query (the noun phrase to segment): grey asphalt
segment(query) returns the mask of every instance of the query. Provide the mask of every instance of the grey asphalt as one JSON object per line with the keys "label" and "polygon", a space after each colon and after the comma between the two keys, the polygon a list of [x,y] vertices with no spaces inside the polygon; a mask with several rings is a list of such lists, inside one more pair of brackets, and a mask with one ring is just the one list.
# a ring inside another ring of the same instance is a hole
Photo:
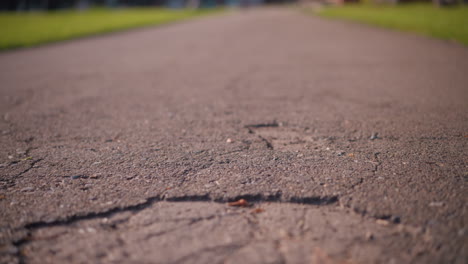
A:
{"label": "grey asphalt", "polygon": [[[465,263],[468,258],[468,147],[468,49],[459,44],[356,24],[322,19],[291,9],[267,8],[234,12],[168,25],[0,53],[0,263]],[[250,207],[236,207],[226,204],[244,197]]]}

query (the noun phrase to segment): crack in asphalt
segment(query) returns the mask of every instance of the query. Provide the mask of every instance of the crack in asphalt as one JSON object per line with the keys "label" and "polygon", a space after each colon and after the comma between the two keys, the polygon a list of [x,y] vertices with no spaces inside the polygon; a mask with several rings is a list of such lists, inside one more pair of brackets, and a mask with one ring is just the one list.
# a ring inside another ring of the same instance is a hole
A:
{"label": "crack in asphalt", "polygon": [[250,130],[253,128],[257,128],[274,127],[279,127],[279,124],[275,121],[274,121],[270,123],[262,123],[246,125],[244,127]]}
{"label": "crack in asphalt", "polygon": [[374,166],[373,172],[374,174],[375,175],[382,163],[379,158],[378,156],[380,155],[380,152],[376,152],[375,154],[374,152],[374,159],[376,163]]}
{"label": "crack in asphalt", "polygon": [[264,137],[260,135],[258,135],[259,138],[264,142],[265,142],[267,148],[273,150],[274,148],[271,142]]}
{"label": "crack in asphalt", "polygon": [[31,170],[37,163],[45,159],[41,158],[38,158],[40,159],[33,160],[28,167],[29,168],[27,168],[13,177],[16,179],[18,177],[19,177]]}
{"label": "crack in asphalt", "polygon": [[256,134],[254,128],[266,128],[277,127],[280,125],[275,121],[271,123],[264,123],[254,124],[243,126],[248,129],[248,133],[251,134],[255,134],[265,143],[267,148],[271,150],[275,149],[274,148],[273,145],[269,140],[257,133]]}
{"label": "crack in asphalt", "polygon": [[[41,158],[40,158],[35,160],[34,160],[30,163],[28,167],[22,171],[10,177],[11,178],[0,179],[0,183],[1,182],[7,185],[15,185],[17,178],[22,176],[26,173],[28,172],[35,167],[36,164],[45,159]],[[11,165],[13,163],[10,163],[10,167]],[[15,163],[17,163],[16,161]]]}
{"label": "crack in asphalt", "polygon": [[[19,263],[26,263],[21,249],[31,241],[32,232],[33,232],[39,229],[60,226],[65,226],[73,224],[80,221],[87,220],[110,217],[117,214],[127,212],[139,212],[148,208],[158,202],[205,202],[226,203],[242,199],[249,201],[249,203],[274,202],[283,203],[290,203],[322,206],[334,204],[338,201],[338,196],[328,196],[294,197],[284,198],[281,193],[271,195],[255,194],[240,195],[232,198],[214,198],[207,194],[203,195],[194,195],[171,197],[167,197],[159,195],[147,198],[146,201],[138,204],[122,207],[117,207],[101,212],[91,212],[83,214],[76,214],[67,218],[50,221],[39,221],[30,223],[19,229],[27,229],[27,235],[16,241],[13,241],[13,244],[18,250],[16,254],[19,261]],[[214,214],[210,216],[191,219],[185,219],[190,221],[189,225],[208,219],[212,219],[216,217]]]}

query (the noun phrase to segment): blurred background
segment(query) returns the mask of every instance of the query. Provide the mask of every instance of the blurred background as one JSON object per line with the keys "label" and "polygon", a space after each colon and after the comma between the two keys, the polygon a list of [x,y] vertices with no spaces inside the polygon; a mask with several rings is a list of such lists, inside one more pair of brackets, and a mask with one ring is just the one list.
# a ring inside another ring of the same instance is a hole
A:
{"label": "blurred background", "polygon": [[39,45],[81,37],[134,28],[164,24],[206,15],[224,13],[228,10],[245,10],[252,7],[271,6],[282,6],[307,15],[324,17],[328,19],[343,19],[388,28],[415,33],[468,45],[468,0],[0,0],[0,51]]}
{"label": "blurred background", "polygon": [[70,8],[85,9],[95,6],[112,7],[134,7],[138,6],[169,7],[173,8],[194,7],[206,8],[220,6],[254,6],[266,4],[302,3],[301,4],[313,3],[338,4],[358,2],[393,3],[391,4],[402,3],[415,3],[432,2],[436,5],[443,6],[447,6],[468,3],[468,0],[2,0],[0,3],[0,10],[7,11],[47,10],[70,9]]}
{"label": "blurred background", "polygon": [[293,2],[296,0],[2,0],[0,3],[0,10],[18,11],[27,10],[39,10],[37,9],[49,10],[66,9],[71,8],[86,9],[93,6],[118,7],[143,7],[143,6],[179,8],[188,7],[197,7],[206,8],[218,6],[232,6],[255,5]]}

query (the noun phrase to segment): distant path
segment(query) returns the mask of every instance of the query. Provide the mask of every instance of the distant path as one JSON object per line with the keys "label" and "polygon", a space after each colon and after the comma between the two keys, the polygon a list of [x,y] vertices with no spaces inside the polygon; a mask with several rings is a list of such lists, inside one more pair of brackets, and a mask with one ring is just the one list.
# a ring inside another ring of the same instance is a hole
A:
{"label": "distant path", "polygon": [[[0,54],[0,224],[1,262],[44,263],[114,262],[119,263],[418,263],[463,263],[468,257],[467,143],[468,139],[468,49],[456,44],[354,24],[310,17],[290,9],[256,9],[181,23]],[[252,208],[234,208],[224,203],[240,198],[255,203]]]}

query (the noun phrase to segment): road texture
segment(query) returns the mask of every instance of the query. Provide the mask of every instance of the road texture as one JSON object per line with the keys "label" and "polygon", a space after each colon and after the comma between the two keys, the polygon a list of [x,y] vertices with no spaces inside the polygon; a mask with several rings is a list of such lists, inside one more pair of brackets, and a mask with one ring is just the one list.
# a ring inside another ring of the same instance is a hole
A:
{"label": "road texture", "polygon": [[[468,125],[468,49],[457,44],[354,24],[317,18],[289,9],[258,9],[204,18],[177,24],[73,41],[0,54],[1,103],[0,140],[0,262],[9,263],[465,263],[468,258],[468,170],[467,157]],[[244,197],[250,207],[237,207],[226,204]]]}

